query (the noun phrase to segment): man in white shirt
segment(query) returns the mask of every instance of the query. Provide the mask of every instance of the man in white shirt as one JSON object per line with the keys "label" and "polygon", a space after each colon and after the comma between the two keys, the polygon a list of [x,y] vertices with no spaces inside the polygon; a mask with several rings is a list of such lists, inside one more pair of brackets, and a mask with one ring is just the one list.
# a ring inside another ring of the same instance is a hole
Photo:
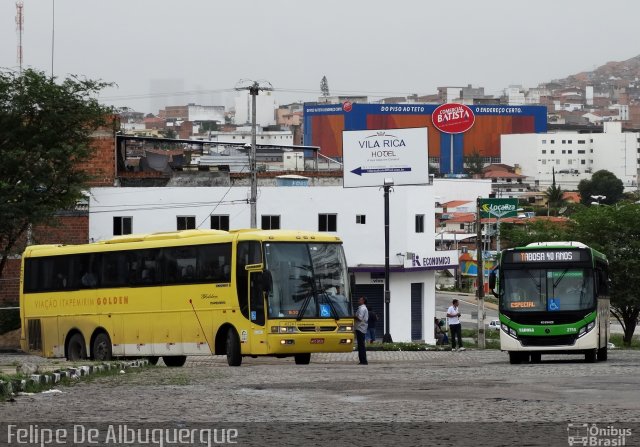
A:
{"label": "man in white shirt", "polygon": [[367,301],[365,297],[360,297],[358,302],[359,306],[355,313],[355,331],[358,347],[359,365],[368,365],[366,353],[365,339],[368,327],[368,310],[366,306]]}
{"label": "man in white shirt", "polygon": [[[462,344],[462,339],[460,317],[461,315],[459,311],[458,305],[459,301],[457,299],[453,299],[452,304],[447,310],[447,316],[449,320],[449,325],[451,333],[451,337],[452,351],[461,350],[459,351],[464,351],[465,349]],[[459,349],[456,348],[456,337],[457,335]]]}

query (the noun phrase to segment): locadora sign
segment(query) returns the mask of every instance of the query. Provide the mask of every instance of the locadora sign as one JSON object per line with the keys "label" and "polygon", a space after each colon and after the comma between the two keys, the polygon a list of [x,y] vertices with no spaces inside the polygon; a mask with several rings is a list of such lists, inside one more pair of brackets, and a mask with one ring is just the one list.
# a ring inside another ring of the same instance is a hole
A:
{"label": "locadora sign", "polygon": [[450,134],[454,134],[463,133],[469,130],[473,125],[475,121],[475,116],[472,110],[467,106],[463,104],[453,103],[446,103],[448,104],[443,104],[436,108],[432,114],[432,122],[435,127],[442,132]]}
{"label": "locadora sign", "polygon": [[480,217],[485,218],[496,217],[494,218],[513,217],[517,216],[517,199],[479,199]]}

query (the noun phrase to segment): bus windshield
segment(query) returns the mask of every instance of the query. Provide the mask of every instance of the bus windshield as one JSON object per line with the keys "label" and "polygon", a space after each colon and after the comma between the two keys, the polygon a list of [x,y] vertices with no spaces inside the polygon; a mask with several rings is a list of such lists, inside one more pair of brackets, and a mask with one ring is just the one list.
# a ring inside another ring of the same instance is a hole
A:
{"label": "bus windshield", "polygon": [[592,272],[587,269],[566,269],[532,269],[504,270],[501,284],[500,305],[502,310],[506,311],[529,312],[544,312],[587,310],[595,307],[595,301]]}
{"label": "bus windshield", "polygon": [[340,244],[320,243],[274,243],[264,243],[265,268],[270,273],[272,284],[268,297],[268,318],[340,318],[353,316],[350,304],[346,261]]}

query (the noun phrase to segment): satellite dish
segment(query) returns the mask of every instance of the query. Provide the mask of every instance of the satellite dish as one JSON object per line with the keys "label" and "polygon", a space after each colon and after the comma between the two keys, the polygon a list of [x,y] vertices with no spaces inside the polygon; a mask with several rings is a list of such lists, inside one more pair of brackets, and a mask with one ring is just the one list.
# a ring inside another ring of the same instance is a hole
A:
{"label": "satellite dish", "polygon": [[565,207],[560,208],[559,210],[559,214],[563,214],[567,209],[566,205]]}

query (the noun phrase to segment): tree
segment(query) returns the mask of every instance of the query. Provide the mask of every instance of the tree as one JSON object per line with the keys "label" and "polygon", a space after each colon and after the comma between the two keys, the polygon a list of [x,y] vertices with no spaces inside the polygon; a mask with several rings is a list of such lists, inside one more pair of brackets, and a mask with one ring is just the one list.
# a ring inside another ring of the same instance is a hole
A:
{"label": "tree", "polygon": [[323,76],[320,86],[321,92],[323,97],[325,97],[325,98],[330,96],[330,93],[328,83],[326,76]]}
{"label": "tree", "polygon": [[89,177],[79,169],[78,164],[89,159],[92,153],[91,136],[94,130],[105,124],[114,111],[110,108],[99,104],[95,97],[98,92],[111,84],[72,76],[59,83],[42,72],[28,69],[20,73],[7,70],[0,71],[0,153],[2,157],[0,168],[0,277],[4,268],[8,255],[21,251],[23,237],[30,225],[46,224],[58,210],[73,207],[82,196],[82,191]]}
{"label": "tree", "polygon": [[547,198],[548,206],[548,211],[552,208],[559,208],[563,206],[565,202],[564,196],[564,191],[562,191],[561,187],[556,185],[555,176],[555,172],[553,168],[552,170],[553,177],[552,185],[546,190],[545,194]]}
{"label": "tree", "polygon": [[484,163],[483,158],[480,152],[475,148],[474,151],[468,156],[464,157],[464,166],[466,166],[465,172],[470,175],[479,174],[483,173]]}
{"label": "tree", "polygon": [[599,170],[592,175],[591,179],[584,179],[579,182],[578,187],[581,197],[581,203],[587,205],[591,204],[594,200],[591,196],[606,196],[597,202],[611,205],[620,200],[623,196],[624,189],[623,182],[612,173],[606,170]]}
{"label": "tree", "polygon": [[593,207],[584,207],[573,215],[575,223],[573,230],[576,238],[602,252],[606,255],[609,261],[609,274],[611,281],[611,312],[621,325],[624,333],[623,344],[630,346],[640,313],[640,229],[637,224],[640,220],[640,205],[634,204],[622,204],[616,207],[605,206]]}

